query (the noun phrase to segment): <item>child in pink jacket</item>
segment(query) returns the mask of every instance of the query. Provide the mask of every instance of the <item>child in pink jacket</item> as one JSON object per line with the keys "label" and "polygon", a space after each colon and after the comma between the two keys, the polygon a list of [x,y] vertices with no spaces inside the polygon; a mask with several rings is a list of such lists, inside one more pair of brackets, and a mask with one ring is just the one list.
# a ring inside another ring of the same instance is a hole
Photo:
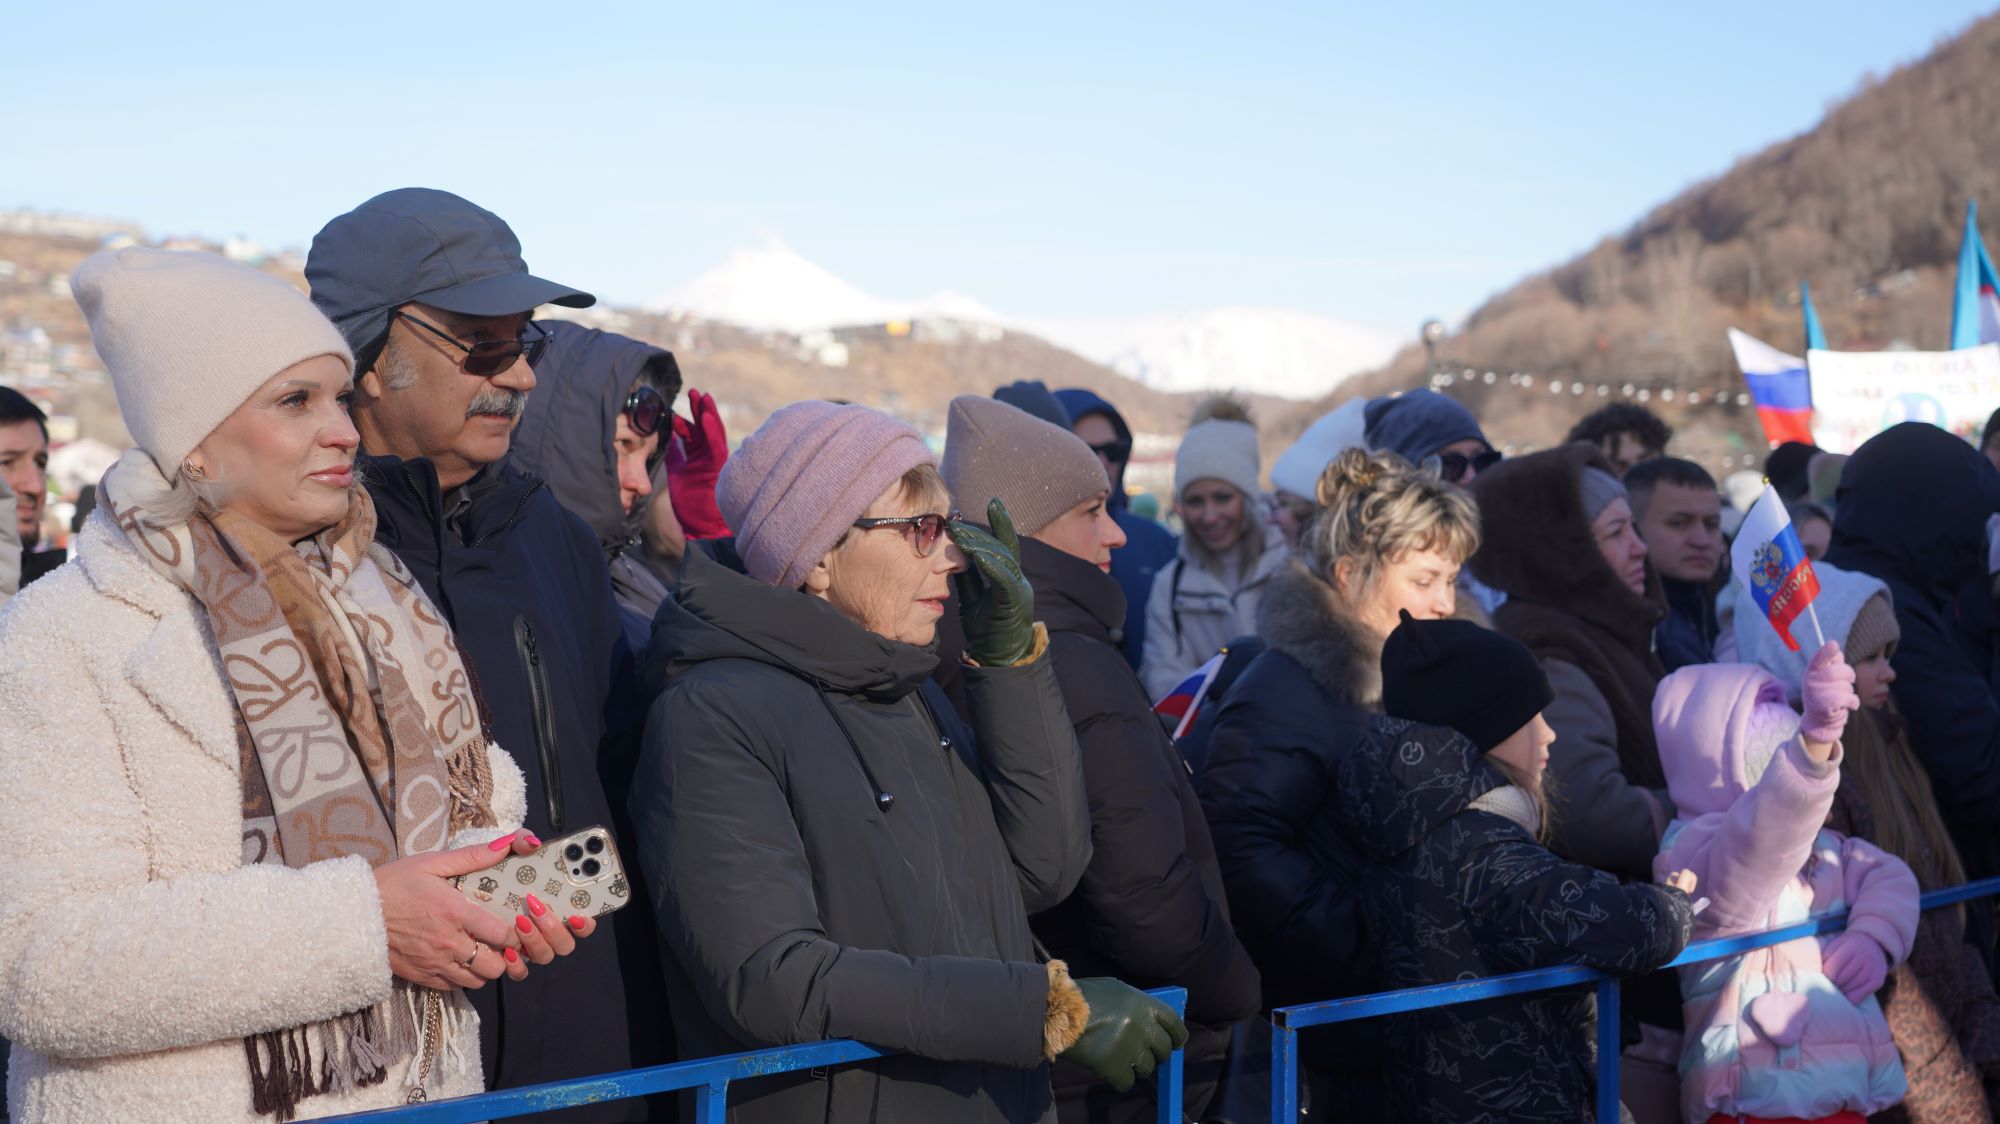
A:
{"label": "child in pink jacket", "polygon": [[1659,684],[1653,708],[1658,747],[1678,816],[1664,836],[1655,872],[1693,871],[1709,904],[1696,919],[1696,940],[1764,930],[1845,908],[1847,929],[1680,969],[1687,1031],[1681,1061],[1683,1118],[1692,1124],[1740,1120],[1855,1121],[1901,1101],[1906,1087],[1901,1062],[1873,993],[1909,951],[1918,920],[1918,882],[1903,862],[1863,841],[1848,838],[1824,827],[1839,779],[1840,739],[1849,712],[1858,708],[1853,671],[1831,642],[1813,657],[1803,682],[1804,721],[1786,705],[1784,688],[1766,672],[1751,665],[1699,665],[1676,672]]}

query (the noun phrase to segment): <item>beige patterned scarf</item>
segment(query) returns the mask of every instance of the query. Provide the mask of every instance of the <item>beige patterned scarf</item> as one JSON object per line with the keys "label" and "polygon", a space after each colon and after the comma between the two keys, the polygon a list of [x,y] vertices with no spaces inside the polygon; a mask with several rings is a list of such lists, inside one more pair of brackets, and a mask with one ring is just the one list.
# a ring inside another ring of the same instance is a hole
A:
{"label": "beige patterned scarf", "polygon": [[[155,516],[170,486],[146,453],[132,449],[107,474],[100,492],[112,520],[149,564],[198,599],[206,613],[235,703],[242,779],[244,862],[294,866],[359,854],[372,865],[444,848],[457,830],[495,825],[486,745],[472,689],[450,632],[400,561],[373,543],[376,521],[371,498],[358,488],[341,522],[295,544],[242,516],[223,512],[172,525]],[[325,1022],[245,1038],[256,1110],[286,1121],[306,1096],[378,1084],[391,1066],[424,1048],[423,1066],[412,1066],[416,1100],[441,1038],[442,995],[399,981],[390,1001]]]}

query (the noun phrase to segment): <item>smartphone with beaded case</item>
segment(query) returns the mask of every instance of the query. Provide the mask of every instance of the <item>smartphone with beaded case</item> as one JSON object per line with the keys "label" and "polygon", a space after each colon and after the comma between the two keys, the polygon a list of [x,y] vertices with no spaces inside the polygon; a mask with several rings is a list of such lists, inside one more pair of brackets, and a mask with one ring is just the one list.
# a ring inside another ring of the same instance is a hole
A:
{"label": "smartphone with beaded case", "polygon": [[504,921],[529,912],[525,897],[532,893],[559,914],[600,917],[628,904],[632,890],[608,828],[590,827],[558,839],[546,841],[538,851],[527,855],[510,854],[502,864],[455,878],[461,893],[476,905]]}

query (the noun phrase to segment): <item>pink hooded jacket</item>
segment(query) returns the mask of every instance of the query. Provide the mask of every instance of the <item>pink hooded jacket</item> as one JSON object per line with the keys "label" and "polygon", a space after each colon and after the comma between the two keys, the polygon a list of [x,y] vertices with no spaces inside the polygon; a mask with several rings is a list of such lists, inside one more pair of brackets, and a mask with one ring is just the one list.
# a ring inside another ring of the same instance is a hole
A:
{"label": "pink hooded jacket", "polygon": [[[1839,780],[1840,748],[1825,764],[1808,757],[1778,680],[1753,665],[1719,664],[1684,668],[1661,682],[1652,707],[1658,747],[1678,817],[1669,827],[1653,867],[1659,878],[1679,869],[1693,870],[1710,905],[1696,919],[1696,940],[1768,929],[1845,908],[1849,929],[1875,940],[1893,965],[1907,957],[1918,921],[1918,883],[1903,862],[1869,844],[1823,828]],[[1852,1004],[1822,972],[1821,951],[1828,937],[1796,940],[1739,956],[1680,968],[1687,1031],[1681,1060],[1683,1117],[1698,1124],[1716,1113],[1813,1119],[1844,1110],[1872,1113],[1900,1102],[1907,1088],[1901,1062],[1875,997]],[[1768,758],[1774,724],[1787,721],[1791,730]]]}

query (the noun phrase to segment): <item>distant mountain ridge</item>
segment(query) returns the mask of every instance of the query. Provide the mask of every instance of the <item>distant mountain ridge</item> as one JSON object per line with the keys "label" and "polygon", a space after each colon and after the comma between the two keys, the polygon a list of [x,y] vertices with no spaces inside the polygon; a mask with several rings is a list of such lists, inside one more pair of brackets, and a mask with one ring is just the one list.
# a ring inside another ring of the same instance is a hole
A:
{"label": "distant mountain ridge", "polygon": [[800,334],[841,327],[930,319],[990,324],[1035,335],[1164,392],[1224,389],[1299,399],[1327,394],[1349,375],[1378,366],[1393,356],[1400,341],[1393,333],[1300,310],[1229,307],[1126,319],[1024,319],[1003,314],[962,293],[946,291],[916,300],[894,300],[871,295],[805,258],[773,236],[761,245],[732,251],[723,262],[649,304],[650,311],[694,316],[757,330]]}

